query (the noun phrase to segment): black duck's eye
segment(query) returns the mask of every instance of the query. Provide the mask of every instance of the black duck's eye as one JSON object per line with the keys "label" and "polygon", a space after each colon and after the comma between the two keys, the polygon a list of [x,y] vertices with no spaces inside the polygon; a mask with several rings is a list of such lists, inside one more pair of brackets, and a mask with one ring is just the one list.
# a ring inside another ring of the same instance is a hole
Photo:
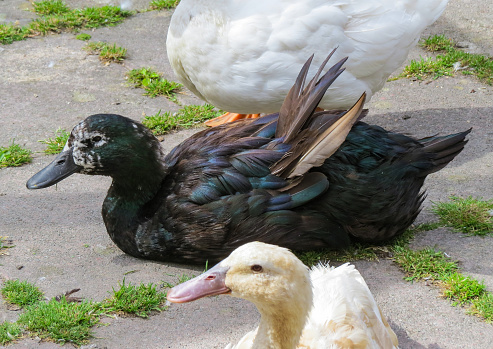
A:
{"label": "black duck's eye", "polygon": [[96,143],[100,141],[101,141],[102,137],[100,136],[95,136],[92,138],[92,142]]}
{"label": "black duck's eye", "polygon": [[253,265],[252,267],[251,265],[251,270],[258,273],[258,272],[262,272],[263,269],[261,265]]}

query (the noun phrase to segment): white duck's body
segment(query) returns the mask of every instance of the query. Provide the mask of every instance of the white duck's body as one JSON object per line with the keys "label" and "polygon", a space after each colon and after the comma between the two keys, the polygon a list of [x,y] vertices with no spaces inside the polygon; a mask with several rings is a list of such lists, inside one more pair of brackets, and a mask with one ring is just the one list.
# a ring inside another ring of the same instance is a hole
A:
{"label": "white duck's body", "polygon": [[284,248],[257,242],[244,245],[233,252],[229,257],[212,269],[196,278],[171,290],[168,294],[168,300],[176,302],[188,302],[208,295],[229,293],[233,296],[249,300],[255,304],[261,314],[260,326],[255,330],[246,334],[234,347],[230,345],[225,349],[292,349],[296,348],[313,349],[337,349],[350,348],[373,349],[397,349],[397,338],[382,314],[362,276],[352,265],[346,264],[336,268],[321,264],[310,271],[290,252]]}
{"label": "white duck's body", "polygon": [[347,343],[351,343],[356,348],[397,348],[397,338],[382,313],[362,276],[353,266],[346,263],[336,268],[320,265],[311,269],[310,275],[314,292],[313,306],[300,341],[301,348],[322,348],[327,349],[346,348]]}
{"label": "white duck's body", "polygon": [[345,71],[331,87],[319,106],[325,109],[349,108],[365,90],[368,99],[381,88],[391,73],[401,65],[425,28],[436,20],[444,10],[448,0],[226,0],[181,0],[172,17],[167,38],[167,54],[172,67],[184,85],[199,97],[211,104],[226,111],[238,113],[269,113],[278,111],[301,67],[310,55],[315,54],[313,67],[317,67],[333,48],[338,47],[334,60],[349,56]]}

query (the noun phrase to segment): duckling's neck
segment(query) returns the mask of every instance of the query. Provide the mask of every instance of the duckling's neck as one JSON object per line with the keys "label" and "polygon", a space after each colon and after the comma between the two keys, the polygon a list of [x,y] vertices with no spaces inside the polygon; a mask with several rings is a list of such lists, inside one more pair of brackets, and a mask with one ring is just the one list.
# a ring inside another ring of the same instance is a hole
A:
{"label": "duckling's neck", "polygon": [[299,289],[295,299],[287,296],[282,304],[271,304],[268,306],[257,304],[257,308],[261,314],[261,319],[252,349],[295,349],[299,343],[300,338],[312,305],[312,294],[311,285],[307,288]]}

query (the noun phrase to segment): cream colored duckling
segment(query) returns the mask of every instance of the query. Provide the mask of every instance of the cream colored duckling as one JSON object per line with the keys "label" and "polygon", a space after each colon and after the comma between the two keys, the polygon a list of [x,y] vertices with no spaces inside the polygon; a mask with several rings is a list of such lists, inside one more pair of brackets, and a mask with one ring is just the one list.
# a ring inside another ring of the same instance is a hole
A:
{"label": "cream colored duckling", "polygon": [[348,348],[375,348],[384,349],[397,348],[397,338],[382,314],[362,276],[352,265],[345,264],[337,268],[321,265],[310,270],[292,253],[287,249],[259,242],[252,242],[238,248],[227,258],[205,273],[187,282],[172,288],[168,293],[168,300],[177,303],[189,302],[209,295],[227,294],[253,302],[262,316],[257,330],[247,333],[233,348],[240,349],[247,348],[266,349],[321,348],[325,349]]}
{"label": "cream colored duckling", "polygon": [[[333,59],[337,61],[345,57],[351,57],[345,65],[346,70],[329,89],[319,106],[324,109],[348,109],[365,91],[369,102],[373,94],[380,90],[392,72],[400,67],[426,27],[432,24],[442,13],[448,0],[239,0],[181,0],[174,13],[169,26],[166,48],[170,64],[181,82],[198,97],[223,110],[234,113],[249,114],[278,112],[282,103],[298,73],[308,57],[315,53],[313,67],[318,67],[332,49],[339,47]],[[211,124],[210,126],[238,117],[232,116]],[[312,78],[317,69],[310,69],[308,80]]]}

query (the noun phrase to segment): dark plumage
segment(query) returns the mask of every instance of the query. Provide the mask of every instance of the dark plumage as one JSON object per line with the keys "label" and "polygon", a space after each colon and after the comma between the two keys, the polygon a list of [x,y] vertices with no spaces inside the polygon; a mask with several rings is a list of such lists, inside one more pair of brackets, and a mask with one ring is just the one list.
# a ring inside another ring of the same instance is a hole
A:
{"label": "dark plumage", "polygon": [[194,135],[164,156],[157,139],[142,125],[122,116],[110,114],[91,115],[74,128],[63,152],[49,165],[30,179],[26,186],[31,189],[48,187],[76,172],[111,176],[113,181],[103,205],[102,215],[110,237],[123,251],[136,257],[165,261],[200,263],[222,259],[238,246],[256,240],[297,250],[345,247],[354,239],[375,242],[383,241],[400,234],[413,222],[419,212],[423,197],[421,189],[426,176],[443,168],[464,148],[469,130],[461,133],[418,140],[357,121],[360,116],[364,96],[347,112],[313,112],[330,83],[342,72],[343,60],[330,69],[317,84],[318,75],[303,89],[310,59],[301,72],[279,113],[254,120],[245,120],[205,130]]}

